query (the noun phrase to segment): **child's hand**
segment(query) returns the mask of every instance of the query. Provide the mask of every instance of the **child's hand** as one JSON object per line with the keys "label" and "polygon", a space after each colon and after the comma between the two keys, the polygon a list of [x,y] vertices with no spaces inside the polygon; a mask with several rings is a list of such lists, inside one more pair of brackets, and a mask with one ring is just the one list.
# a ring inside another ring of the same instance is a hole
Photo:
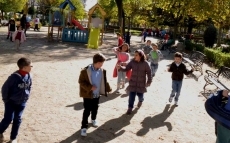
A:
{"label": "child's hand", "polygon": [[126,66],[128,64],[126,63],[122,63],[121,66]]}
{"label": "child's hand", "polygon": [[228,97],[229,96],[228,93],[230,93],[228,90],[223,90],[222,96],[223,94],[224,97]]}
{"label": "child's hand", "polygon": [[121,65],[117,64],[116,67],[118,69],[122,68],[121,67]]}
{"label": "child's hand", "polygon": [[97,89],[97,87],[93,86],[92,86],[91,90],[93,91]]}
{"label": "child's hand", "polygon": [[146,87],[149,87],[151,85],[148,83],[146,83]]}

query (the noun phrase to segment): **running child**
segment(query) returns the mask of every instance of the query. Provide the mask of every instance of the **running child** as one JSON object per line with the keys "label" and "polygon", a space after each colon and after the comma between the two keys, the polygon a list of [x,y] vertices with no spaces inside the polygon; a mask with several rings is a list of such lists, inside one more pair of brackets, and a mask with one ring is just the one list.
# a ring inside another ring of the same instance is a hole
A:
{"label": "running child", "polygon": [[[129,92],[129,102],[128,107],[127,114],[131,114],[133,108],[136,95],[138,96],[139,101],[137,105],[138,108],[140,108],[144,99],[144,93],[148,91],[147,90],[146,87],[150,86],[151,82],[152,82],[151,71],[149,64],[146,60],[144,52],[141,50],[136,50],[135,52],[134,59],[132,59],[126,66],[117,65],[117,68],[123,71],[128,71],[132,69],[131,79],[129,81],[129,85],[127,89]],[[146,83],[146,76],[148,77],[148,78]]]}
{"label": "running child", "polygon": [[182,54],[178,52],[176,52],[174,56],[174,61],[168,69],[168,72],[172,72],[172,77],[171,75],[172,81],[172,90],[171,94],[169,98],[169,102],[171,103],[174,97],[175,105],[179,106],[178,105],[178,101],[180,94],[181,89],[184,76],[184,74],[186,75],[191,74],[194,70],[193,68],[190,70],[187,69],[185,64],[183,63],[182,62]]}
{"label": "running child", "polygon": [[106,70],[102,69],[103,64],[106,59],[104,55],[103,55],[99,53],[93,56],[93,63],[90,65],[86,67],[81,71],[78,82],[79,82],[80,86],[80,95],[83,99],[83,104],[84,108],[82,121],[81,132],[81,136],[87,136],[88,120],[89,115],[91,114],[91,120],[94,127],[95,127],[99,126],[96,120],[98,109],[99,100],[101,95],[107,96],[107,93],[112,91],[109,84],[108,84],[106,76]]}
{"label": "running child", "polygon": [[26,35],[25,37],[24,31],[23,31],[21,26],[19,26],[17,31],[15,32],[14,33],[12,39],[13,42],[14,40],[16,44],[16,48],[18,51],[20,46],[26,39]]}
{"label": "running child", "polygon": [[148,58],[149,54],[152,49],[151,42],[151,40],[147,40],[146,45],[141,49],[143,50],[145,55],[148,61]]}
{"label": "running child", "polygon": [[13,34],[16,30],[16,25],[14,20],[12,18],[9,22],[8,29],[8,34],[7,39],[10,39],[12,42],[12,36]]}
{"label": "running child", "polygon": [[[117,58],[118,60],[116,65],[118,65],[117,64],[122,66],[126,66],[130,60],[130,58],[129,49],[130,49],[128,44],[126,43],[122,45],[121,48],[117,47],[116,47],[113,49],[117,56]],[[124,88],[125,86],[125,81],[126,75],[129,80],[131,75],[131,70],[127,71],[128,72],[122,71],[116,68],[116,66],[115,67],[113,74],[113,77],[118,77],[117,84],[117,91],[115,92],[120,93],[120,91],[119,91],[121,87]]]}
{"label": "running child", "polygon": [[149,58],[151,70],[152,71],[151,74],[152,72],[152,77],[154,77],[156,72],[158,68],[158,64],[161,58],[163,58],[163,56],[160,50],[158,50],[158,46],[156,44],[152,44],[153,49],[150,51]]}
{"label": "running child", "polygon": [[25,58],[20,58],[17,62],[17,64],[19,68],[19,70],[10,75],[3,85],[2,88],[2,99],[4,103],[5,109],[4,116],[0,124],[0,142],[5,140],[3,134],[13,120],[13,123],[11,131],[10,140],[11,143],[17,143],[17,140],[16,140],[21,122],[22,122],[21,118],[24,110],[26,106],[26,103],[29,98],[31,90],[32,80],[30,73],[32,67],[31,62],[29,59]]}

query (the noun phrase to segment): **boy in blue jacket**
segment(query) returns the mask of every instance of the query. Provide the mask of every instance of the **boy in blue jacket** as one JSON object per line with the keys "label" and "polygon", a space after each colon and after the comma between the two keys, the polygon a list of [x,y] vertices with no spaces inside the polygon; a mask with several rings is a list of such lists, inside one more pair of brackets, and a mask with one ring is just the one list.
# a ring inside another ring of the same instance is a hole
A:
{"label": "boy in blue jacket", "polygon": [[31,91],[32,79],[29,73],[30,73],[32,67],[31,62],[29,59],[25,58],[20,58],[17,62],[17,64],[19,68],[19,70],[10,75],[3,85],[2,88],[2,99],[4,103],[5,109],[4,116],[0,124],[0,141],[3,141],[4,139],[3,133],[8,127],[12,121],[13,119],[13,123],[11,131],[10,140],[11,143],[17,143],[16,136],[17,138],[19,128],[21,123],[21,117],[24,110]]}

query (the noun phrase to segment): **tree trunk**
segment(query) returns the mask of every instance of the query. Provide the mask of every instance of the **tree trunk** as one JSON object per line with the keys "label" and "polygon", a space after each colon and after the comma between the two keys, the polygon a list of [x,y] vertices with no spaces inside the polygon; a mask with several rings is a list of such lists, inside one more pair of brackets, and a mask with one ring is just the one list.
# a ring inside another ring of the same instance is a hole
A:
{"label": "tree trunk", "polygon": [[221,37],[222,31],[221,24],[219,24],[218,31],[217,43],[217,47],[219,47],[221,44]]}
{"label": "tree trunk", "polygon": [[124,34],[125,30],[125,13],[124,13],[122,0],[115,0],[116,4],[117,4],[118,12],[118,17],[119,25],[121,32],[122,36]]}
{"label": "tree trunk", "polygon": [[178,37],[176,37],[178,32],[178,23],[176,21],[174,24],[174,29],[173,38],[174,40]]}

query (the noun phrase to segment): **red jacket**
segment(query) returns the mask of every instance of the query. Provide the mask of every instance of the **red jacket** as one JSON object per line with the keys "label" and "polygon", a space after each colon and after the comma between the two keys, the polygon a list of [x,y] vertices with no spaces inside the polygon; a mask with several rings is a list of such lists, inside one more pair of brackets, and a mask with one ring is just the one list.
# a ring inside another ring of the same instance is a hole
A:
{"label": "red jacket", "polygon": [[119,47],[124,44],[122,43],[124,42],[122,38],[123,37],[119,37],[118,40],[118,47]]}

